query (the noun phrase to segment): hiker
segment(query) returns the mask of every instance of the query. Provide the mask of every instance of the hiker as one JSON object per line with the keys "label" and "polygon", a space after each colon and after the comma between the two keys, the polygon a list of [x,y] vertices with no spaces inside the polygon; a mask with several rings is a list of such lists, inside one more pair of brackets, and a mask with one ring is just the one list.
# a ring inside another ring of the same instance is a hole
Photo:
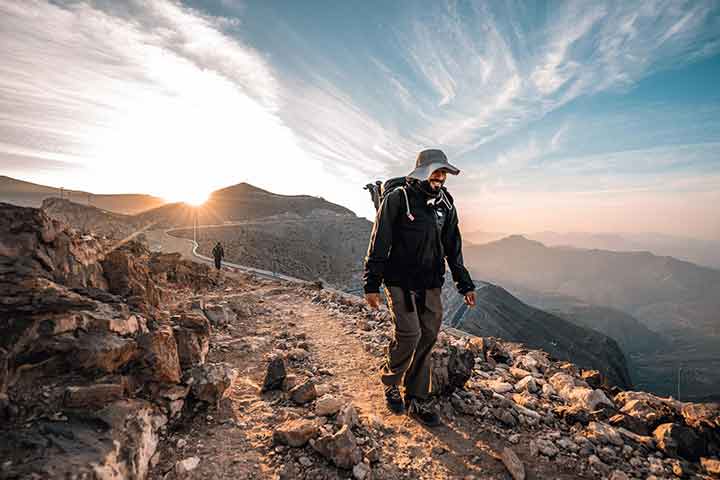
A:
{"label": "hiker", "polygon": [[212,252],[214,258],[215,268],[218,270],[222,269],[221,268],[221,264],[222,260],[224,257],[224,250],[219,240],[213,249]]}
{"label": "hiker", "polygon": [[[396,180],[396,188],[384,192],[371,235],[364,267],[364,289],[366,301],[371,308],[380,308],[380,287],[382,283],[394,325],[393,339],[386,348],[386,354],[381,376],[388,408],[395,413],[403,412],[429,426],[439,425],[440,418],[430,405],[431,377],[430,354],[435,343],[442,321],[441,288],[444,282],[445,260],[449,265],[456,288],[470,308],[475,305],[475,288],[470,276],[463,264],[461,237],[458,225],[458,215],[451,196],[443,185],[448,174],[457,175],[460,170],[449,163],[442,150],[430,149],[419,153],[414,170],[403,179],[388,180],[383,187]],[[400,392],[401,384],[404,388],[404,400]]]}

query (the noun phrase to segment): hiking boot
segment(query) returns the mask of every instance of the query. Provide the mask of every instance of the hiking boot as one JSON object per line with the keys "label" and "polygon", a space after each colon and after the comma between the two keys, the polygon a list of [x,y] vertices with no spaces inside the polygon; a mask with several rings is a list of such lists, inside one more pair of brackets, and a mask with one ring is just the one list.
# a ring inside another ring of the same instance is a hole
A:
{"label": "hiking boot", "polygon": [[408,398],[406,402],[408,416],[415,419],[428,426],[432,427],[441,425],[440,418],[437,412],[434,411],[429,401],[416,398]]}
{"label": "hiking boot", "polygon": [[404,405],[402,397],[398,386],[392,385],[394,386],[385,387],[385,394],[387,406],[390,411],[397,414],[403,413],[404,409]]}

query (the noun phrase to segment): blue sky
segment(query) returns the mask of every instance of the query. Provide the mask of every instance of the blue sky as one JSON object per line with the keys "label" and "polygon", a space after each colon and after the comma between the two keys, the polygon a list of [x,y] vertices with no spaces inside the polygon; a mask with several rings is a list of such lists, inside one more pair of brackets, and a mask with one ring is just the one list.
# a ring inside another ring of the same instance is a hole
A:
{"label": "blue sky", "polygon": [[106,192],[142,191],[180,199],[244,180],[279,193],[310,193],[348,206],[368,218],[373,208],[361,187],[369,180],[407,174],[419,149],[441,147],[463,173],[449,180],[466,229],[504,232],[561,231],[655,231],[720,240],[720,108],[720,4],[714,1],[580,2],[324,2],[207,0],[187,2],[154,1],[41,2],[0,0],[0,173],[52,185]]}

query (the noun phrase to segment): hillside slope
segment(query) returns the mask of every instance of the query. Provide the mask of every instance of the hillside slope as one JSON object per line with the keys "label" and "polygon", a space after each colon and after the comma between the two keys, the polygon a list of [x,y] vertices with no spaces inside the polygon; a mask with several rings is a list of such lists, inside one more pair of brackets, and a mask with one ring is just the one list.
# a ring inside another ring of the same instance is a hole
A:
{"label": "hillside slope", "polygon": [[569,360],[584,368],[601,370],[612,383],[623,388],[629,388],[632,383],[623,352],[614,340],[588,327],[581,327],[569,321],[525,304],[501,287],[485,283],[477,291],[478,304],[476,308],[468,309],[460,321],[452,326],[460,330],[478,336],[491,336],[522,343],[532,348],[544,350],[557,359]]}
{"label": "hillside slope", "polygon": [[307,195],[280,195],[258,188],[245,182],[212,192],[207,201],[201,207],[193,207],[184,203],[171,203],[143,213],[138,217],[141,221],[154,223],[163,228],[193,225],[197,214],[197,223],[210,225],[249,220],[285,214],[296,215],[300,217],[311,217],[315,215],[331,214],[343,216],[355,216],[351,210],[320,198]]}

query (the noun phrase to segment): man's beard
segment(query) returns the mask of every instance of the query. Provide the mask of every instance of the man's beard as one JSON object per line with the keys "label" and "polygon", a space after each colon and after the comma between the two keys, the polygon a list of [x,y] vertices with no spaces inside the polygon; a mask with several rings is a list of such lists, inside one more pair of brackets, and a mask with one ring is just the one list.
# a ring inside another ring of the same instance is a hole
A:
{"label": "man's beard", "polygon": [[440,184],[437,187],[433,187],[433,184],[428,180],[421,180],[420,183],[420,188],[426,193],[434,196],[438,195],[442,187],[443,182],[436,182]]}

